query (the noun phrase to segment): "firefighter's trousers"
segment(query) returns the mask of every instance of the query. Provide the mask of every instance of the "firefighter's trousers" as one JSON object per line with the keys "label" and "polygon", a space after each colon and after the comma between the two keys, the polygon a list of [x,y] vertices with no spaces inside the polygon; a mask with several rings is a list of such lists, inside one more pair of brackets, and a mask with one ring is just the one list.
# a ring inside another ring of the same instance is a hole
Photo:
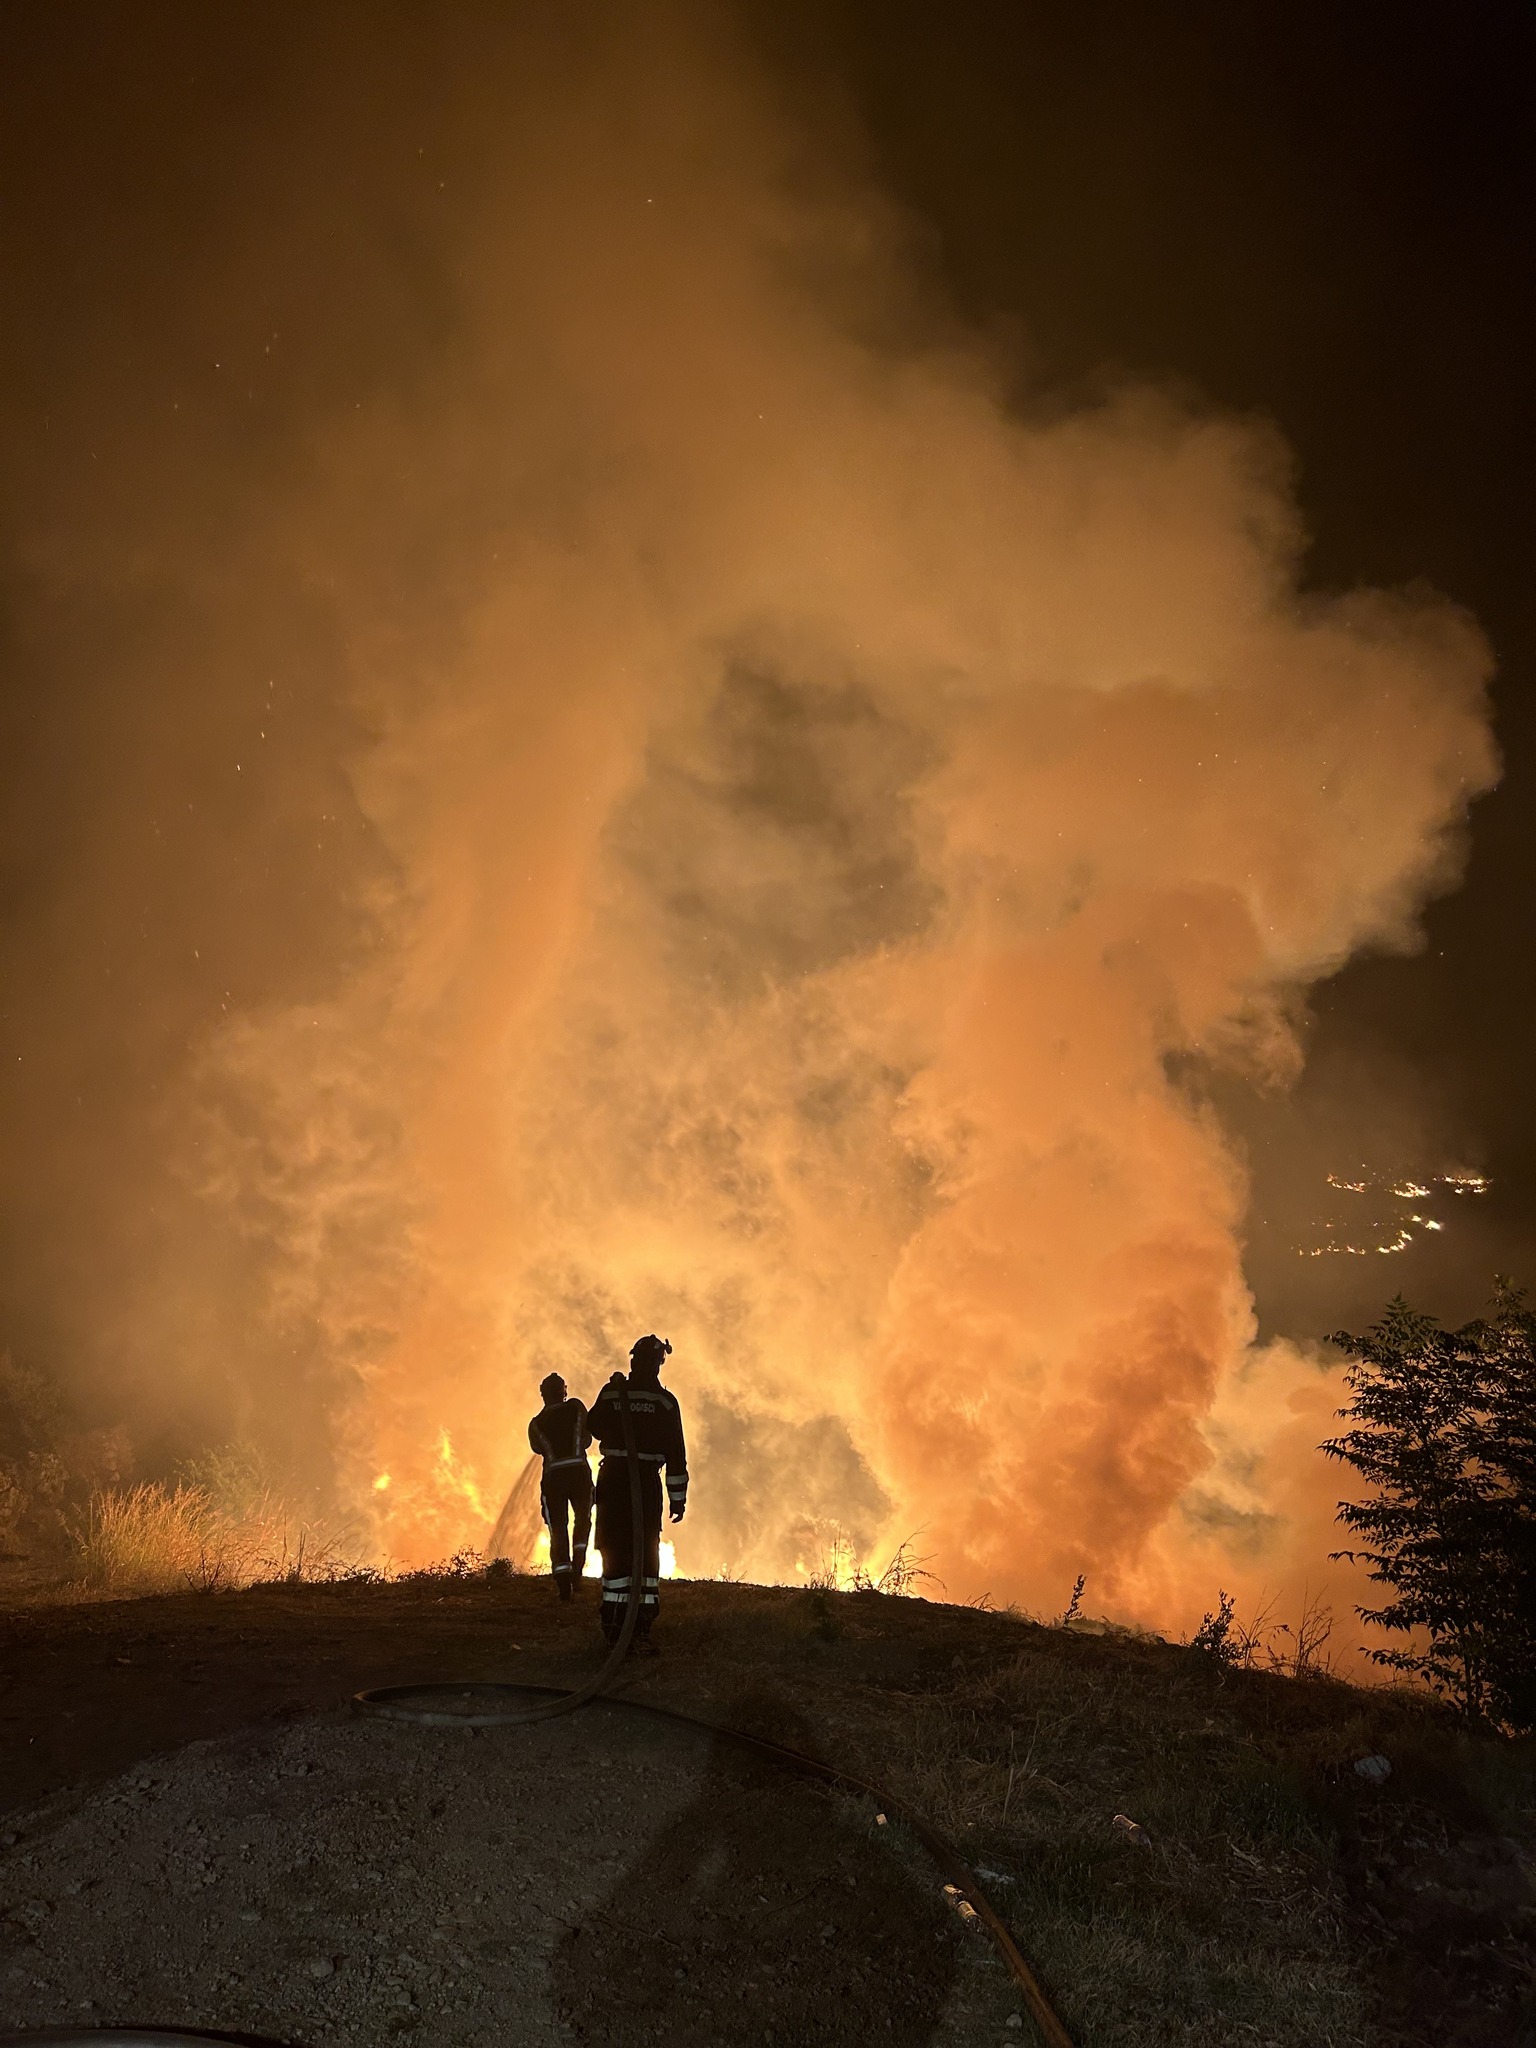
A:
{"label": "firefighter's trousers", "polygon": [[551,1464],[545,1467],[541,1488],[541,1507],[549,1533],[551,1567],[556,1578],[568,1581],[581,1576],[591,1535],[594,1484],[585,1458],[578,1461]]}
{"label": "firefighter's trousers", "polygon": [[642,1458],[639,1466],[642,1515],[642,1543],[639,1557],[634,1555],[632,1510],[628,1460],[622,1456],[604,1456],[596,1485],[596,1542],[602,1558],[602,1624],[605,1635],[616,1636],[622,1624],[633,1572],[640,1572],[643,1591],[637,1628],[642,1637],[646,1636],[659,1606],[659,1555],[663,1493],[660,1463]]}

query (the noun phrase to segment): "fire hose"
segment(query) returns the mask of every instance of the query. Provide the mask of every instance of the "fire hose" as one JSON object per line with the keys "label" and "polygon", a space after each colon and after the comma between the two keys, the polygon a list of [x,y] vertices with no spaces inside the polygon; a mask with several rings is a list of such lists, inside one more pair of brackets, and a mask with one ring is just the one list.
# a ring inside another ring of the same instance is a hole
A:
{"label": "fire hose", "polygon": [[[628,1474],[631,1517],[631,1570],[622,1628],[605,1661],[593,1677],[573,1691],[534,1687],[439,1684],[430,1686],[396,1686],[371,1689],[354,1695],[354,1706],[379,1717],[435,1726],[527,1725],[572,1711],[596,1697],[610,1684],[625,1661],[639,1617],[643,1595],[643,1572],[635,1568],[643,1561],[643,1508],[639,1465],[625,1380],[615,1379]],[[542,1705],[516,1712],[501,1711],[475,1715],[410,1704],[424,1698],[484,1691],[553,1693]]]}
{"label": "fire hose", "polygon": [[[465,1689],[454,1687],[388,1687],[356,1694],[354,1704],[363,1711],[384,1717],[435,1725],[526,1725],[569,1712],[595,1697],[611,1682],[627,1655],[640,1612],[643,1573],[633,1568],[642,1559],[643,1513],[640,1479],[626,1386],[619,1381],[619,1401],[628,1469],[632,1529],[632,1571],[622,1628],[606,1660],[594,1677],[570,1693],[547,1688],[496,1687],[497,1694],[513,1691],[555,1692],[555,1696],[530,1709],[472,1717],[406,1706],[407,1698]],[[0,2034],[0,2048],[91,2048],[109,2040],[119,2048],[199,2048],[199,2044],[228,2043],[233,2037],[177,2029],[108,2028],[56,2029]]]}
{"label": "fire hose", "polygon": [[[644,1525],[639,1466],[625,1384],[618,1380],[619,1404],[628,1471],[632,1529],[630,1584],[621,1631],[602,1666],[593,1677],[573,1691],[524,1683],[474,1681],[380,1687],[355,1694],[353,1704],[362,1713],[420,1725],[464,1728],[527,1725],[566,1714],[597,1698],[611,1683],[627,1657],[643,1599]],[[1034,1973],[977,1878],[951,1842],[906,1803],[846,1771],[807,1754],[746,1731],[647,1702],[615,1697],[608,1704],[702,1731],[797,1775],[871,1799],[882,1814],[894,1815],[908,1827],[946,1880],[947,1888],[972,1914],[993,1942],[1047,2048],[1074,2047]],[[102,2028],[44,2030],[0,2035],[0,2048],[96,2048],[107,2039],[124,2048],[191,2048],[220,2042],[221,2036],[186,2031]],[[536,1695],[540,1704],[510,1711],[507,1700]]]}
{"label": "fire hose", "polygon": [[[947,1881],[947,1888],[967,1906],[992,1940],[1048,2048],[1074,2048],[1033,1971],[975,1875],[949,1840],[904,1802],[851,1773],[805,1753],[734,1727],[649,1702],[614,1696],[607,1704],[704,1732],[799,1775],[872,1799],[882,1816],[894,1816],[909,1828]],[[555,1688],[525,1683],[478,1682],[384,1688],[355,1696],[355,1704],[364,1711],[432,1726],[483,1727],[525,1724],[569,1710],[578,1697]],[[449,1693],[467,1704],[481,1697],[487,1701],[486,1711],[456,1711],[413,1706],[415,1700],[439,1699]],[[492,1707],[488,1702],[529,1694],[551,1696],[538,1708],[514,1713]],[[581,1699],[591,1699],[593,1688],[582,1688]]]}
{"label": "fire hose", "polygon": [[259,2043],[253,2035],[211,2034],[189,2030],[103,2027],[85,2030],[75,2028],[47,2029],[0,2034],[0,2048],[99,2048],[104,2041],[114,2044],[114,2048],[201,2048],[227,2048],[233,2043],[239,2048],[283,2048],[280,2043]]}
{"label": "fire hose", "polygon": [[[622,1631],[596,1676],[574,1691],[517,1682],[448,1682],[375,1688],[354,1695],[354,1705],[362,1712],[419,1725],[466,1728],[527,1725],[572,1711],[602,1694],[625,1660],[640,1610],[643,1573],[634,1567],[643,1559],[643,1514],[639,1470],[625,1382],[616,1381],[629,1479],[632,1528],[630,1581]],[[1035,1974],[976,1877],[952,1843],[906,1803],[834,1765],[749,1732],[647,1702],[615,1697],[607,1703],[661,1720],[701,1730],[796,1774],[873,1800],[880,1812],[894,1815],[910,1829],[944,1877],[951,1892],[968,1907],[995,1945],[1047,2048],[1074,2048]],[[495,1703],[530,1695],[541,1696],[542,1704],[514,1711]],[[458,1707],[427,1704],[453,1698]]]}

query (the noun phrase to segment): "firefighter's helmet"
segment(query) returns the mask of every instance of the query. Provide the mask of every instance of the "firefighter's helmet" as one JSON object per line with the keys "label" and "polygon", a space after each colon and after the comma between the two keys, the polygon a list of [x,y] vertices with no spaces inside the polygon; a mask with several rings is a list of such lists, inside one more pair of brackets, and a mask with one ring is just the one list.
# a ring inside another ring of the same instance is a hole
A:
{"label": "firefighter's helmet", "polygon": [[631,1371],[643,1378],[658,1379],[663,1359],[672,1352],[670,1342],[653,1334],[649,1334],[639,1339],[630,1349]]}

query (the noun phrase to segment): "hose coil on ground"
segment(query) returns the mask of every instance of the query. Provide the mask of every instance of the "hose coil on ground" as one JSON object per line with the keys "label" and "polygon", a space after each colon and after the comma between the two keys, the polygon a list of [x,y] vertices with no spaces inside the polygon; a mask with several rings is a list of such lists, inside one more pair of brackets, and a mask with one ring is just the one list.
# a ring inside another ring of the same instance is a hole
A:
{"label": "hose coil on ground", "polygon": [[[797,1774],[865,1796],[909,1827],[956,1894],[970,1907],[996,1947],[1047,2048],[1074,2048],[1034,1973],[975,1876],[953,1845],[906,1804],[842,1769],[768,1739],[649,1702],[615,1698],[610,1704],[706,1732]],[[643,1571],[632,1568],[623,1626],[607,1658],[594,1676],[572,1692],[528,1684],[472,1682],[390,1686],[357,1693],[352,1701],[358,1712],[423,1725],[455,1728],[528,1725],[568,1713],[598,1697],[611,1684],[628,1654],[643,1600]],[[258,2048],[251,2037],[180,2030],[106,2027],[50,2029],[0,2034],[0,2048],[97,2048],[106,2040],[122,2048],[228,2048],[232,2042]],[[633,1561],[643,1561],[643,1509],[632,1422],[625,1385],[620,1381],[619,1404],[629,1473]],[[507,1700],[533,1695],[539,1704],[509,1711]],[[484,1712],[471,1710],[477,1698],[485,1700]]]}
{"label": "hose coil on ground", "polygon": [[[748,1732],[650,1703],[616,1698],[610,1704],[703,1730],[796,1773],[861,1794],[906,1823],[957,1894],[970,1908],[995,1945],[1047,2048],[1074,2048],[1034,1973],[975,1876],[950,1842],[913,1810],[872,1785],[818,1759]],[[564,1714],[598,1697],[612,1681],[627,1654],[640,1609],[642,1573],[632,1568],[623,1629],[609,1657],[591,1680],[570,1693],[542,1686],[494,1682],[445,1683],[375,1688],[353,1696],[357,1710],[381,1717],[431,1726],[464,1728],[526,1725]],[[626,1387],[619,1380],[619,1400],[629,1474],[632,1523],[632,1560],[643,1556],[643,1516],[638,1465]],[[546,1695],[543,1705],[513,1712],[495,1703],[528,1694]],[[428,1703],[453,1697],[461,1703],[458,1709]],[[473,1701],[484,1698],[484,1711],[473,1711]]]}
{"label": "hose coil on ground", "polygon": [[[528,1725],[570,1712],[601,1694],[614,1679],[626,1659],[638,1620],[643,1597],[642,1573],[632,1568],[623,1624],[610,1653],[596,1674],[573,1692],[555,1692],[544,1704],[518,1712],[500,1711],[477,1715],[410,1704],[411,1700],[465,1694],[487,1688],[451,1684],[373,1688],[356,1694],[353,1703],[361,1712],[420,1725],[461,1727]],[[625,1381],[618,1379],[618,1397],[628,1470],[632,1531],[632,1559],[640,1559],[643,1548],[643,1512],[639,1468]],[[553,1689],[509,1687],[495,1690],[549,1692]]]}
{"label": "hose coil on ground", "polygon": [[111,2042],[117,2048],[232,2048],[283,2048],[279,2043],[259,2043],[250,2035],[210,2034],[183,2030],[103,2027],[95,2029],[48,2029],[0,2034],[0,2048],[99,2048],[103,2042]]}
{"label": "hose coil on ground", "polygon": [[[978,1879],[951,1842],[907,1804],[866,1781],[810,1755],[734,1727],[653,1703],[615,1696],[607,1704],[705,1732],[795,1773],[861,1795],[909,1827],[954,1892],[969,1906],[992,1941],[1048,2048],[1073,2048],[1073,2043],[1034,1973]],[[519,1725],[566,1711],[577,1696],[534,1684],[489,1681],[382,1688],[355,1696],[354,1703],[361,1711],[432,1726],[483,1727]],[[548,1705],[532,1711],[508,1711],[495,1702],[526,1694],[551,1694]],[[450,1711],[424,1704],[448,1696],[485,1703],[483,1711]]]}

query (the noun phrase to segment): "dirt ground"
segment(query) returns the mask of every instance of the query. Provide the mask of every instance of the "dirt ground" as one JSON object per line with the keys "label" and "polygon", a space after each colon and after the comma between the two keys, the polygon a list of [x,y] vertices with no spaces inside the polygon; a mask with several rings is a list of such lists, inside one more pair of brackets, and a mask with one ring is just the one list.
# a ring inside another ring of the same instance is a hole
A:
{"label": "dirt ground", "polygon": [[518,1730],[419,1730],[357,1717],[341,1703],[353,1688],[372,1682],[595,1662],[593,1611],[562,1615],[540,1585],[438,1591],[274,1592],[69,1609],[13,1628],[7,1651],[0,1871],[0,2026],[169,2024],[282,2043],[368,2043],[405,2037],[448,2048],[591,2042],[905,2044],[1021,2040],[1012,1988],[914,1847],[870,1812],[748,1760],[707,1736],[601,1704],[574,1718]]}
{"label": "dirt ground", "polygon": [[[391,1582],[285,1585],[108,1603],[30,1604],[0,1620],[0,2026],[171,2024],[269,2043],[612,2044],[1029,2042],[1035,2036],[989,1943],[962,1921],[922,1852],[867,1804],[826,1794],[700,1734],[605,1705],[529,1730],[423,1731],[354,1717],[349,1695],[367,1685],[459,1678],[577,1684],[601,1660],[592,1604],[560,1610],[546,1581],[466,1572]],[[1422,1704],[1376,1691],[1219,1670],[1192,1651],[909,1599],[683,1583],[667,1588],[657,1658],[629,1666],[622,1694],[765,1734],[850,1768],[925,1812],[978,1868],[1081,2048],[1511,2048],[1536,2041],[1536,1769],[1529,1746],[1469,1743]],[[1379,1752],[1393,1763],[1385,1786],[1359,1777],[1353,1762]]]}
{"label": "dirt ground", "polygon": [[598,1709],[569,1729],[551,1724],[466,1737],[326,1714],[222,1737],[136,1767],[50,1819],[36,1841],[6,1859],[0,1894],[10,1933],[0,1979],[12,2024],[165,2022],[293,2042],[367,2043],[408,2036],[451,2048],[493,2043],[635,2042],[920,2043],[977,2039],[975,1999],[958,1995],[965,1938],[935,1887],[874,1838],[870,1820],[803,1789],[756,1778],[702,1737]]}

